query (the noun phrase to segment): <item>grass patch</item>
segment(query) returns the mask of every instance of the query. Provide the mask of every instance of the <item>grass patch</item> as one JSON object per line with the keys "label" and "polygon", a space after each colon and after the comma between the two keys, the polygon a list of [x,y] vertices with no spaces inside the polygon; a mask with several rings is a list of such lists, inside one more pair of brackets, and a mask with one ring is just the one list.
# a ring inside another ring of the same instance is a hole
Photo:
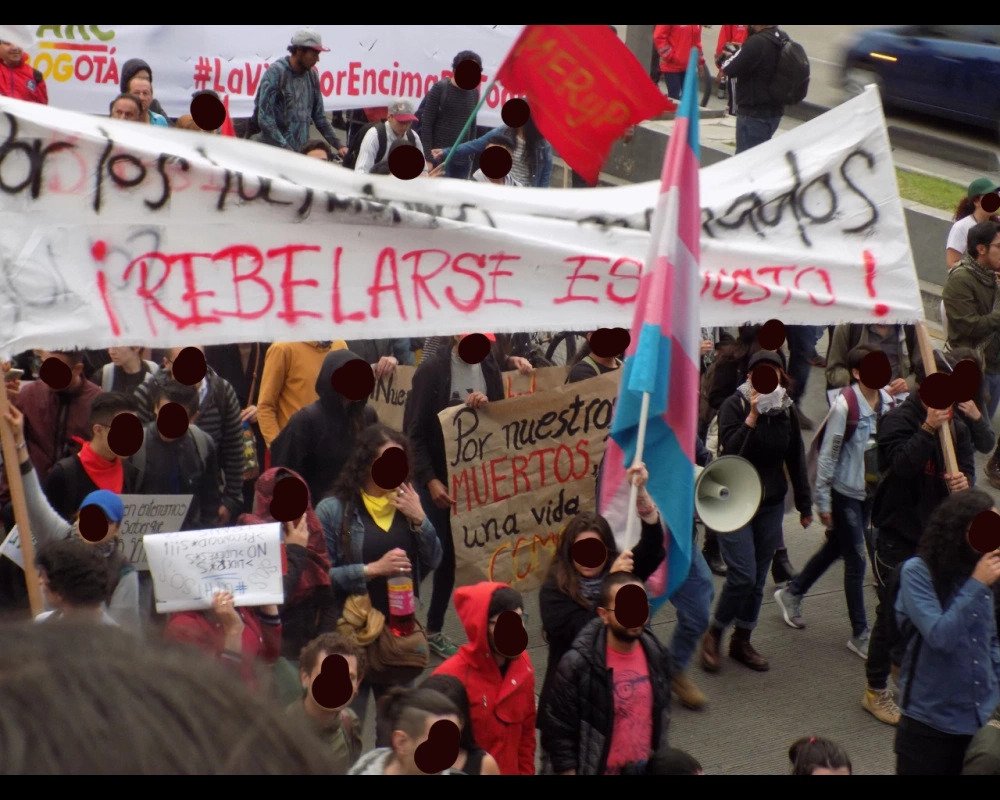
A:
{"label": "grass patch", "polygon": [[961,198],[965,196],[967,188],[949,181],[897,168],[896,173],[900,196],[905,199],[948,212],[953,212]]}

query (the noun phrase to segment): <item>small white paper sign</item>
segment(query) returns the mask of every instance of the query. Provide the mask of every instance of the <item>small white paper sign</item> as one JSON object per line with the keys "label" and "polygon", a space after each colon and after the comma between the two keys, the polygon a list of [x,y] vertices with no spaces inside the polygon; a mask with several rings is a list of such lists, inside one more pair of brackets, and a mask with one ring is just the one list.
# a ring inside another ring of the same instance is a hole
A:
{"label": "small white paper sign", "polygon": [[153,582],[157,613],[210,609],[215,591],[229,591],[234,595],[236,606],[281,605],[284,601],[282,571],[280,523],[263,524],[163,534],[145,535],[143,542]]}
{"label": "small white paper sign", "polygon": [[5,556],[16,563],[23,571],[24,568],[23,553],[20,546],[20,540],[18,528],[14,526],[0,545],[0,556]]}
{"label": "small white paper sign", "polygon": [[194,495],[145,495],[131,494],[121,496],[125,512],[118,539],[119,549],[123,554],[138,570],[149,571],[141,539],[146,535],[177,532],[182,527]]}

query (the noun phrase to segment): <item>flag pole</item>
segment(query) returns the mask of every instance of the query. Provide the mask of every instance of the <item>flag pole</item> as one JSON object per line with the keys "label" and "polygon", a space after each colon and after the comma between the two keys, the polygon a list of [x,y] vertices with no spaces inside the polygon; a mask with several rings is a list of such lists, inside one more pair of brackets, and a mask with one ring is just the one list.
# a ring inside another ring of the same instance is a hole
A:
{"label": "flag pole", "polygon": [[480,109],[487,98],[491,90],[498,80],[496,74],[493,79],[488,83],[486,87],[481,93],[480,98],[460,132],[454,144],[449,148],[449,152],[443,164],[445,172],[454,155],[456,149],[462,142],[462,140],[472,123],[477,117]]}
{"label": "flag pole", "polygon": [[[625,540],[627,544],[627,549],[631,549],[639,540],[637,503],[638,495],[638,487],[634,480],[630,482],[630,490]],[[636,450],[632,465],[634,467],[642,464],[650,400],[649,392],[643,392],[642,397],[636,444]]]}

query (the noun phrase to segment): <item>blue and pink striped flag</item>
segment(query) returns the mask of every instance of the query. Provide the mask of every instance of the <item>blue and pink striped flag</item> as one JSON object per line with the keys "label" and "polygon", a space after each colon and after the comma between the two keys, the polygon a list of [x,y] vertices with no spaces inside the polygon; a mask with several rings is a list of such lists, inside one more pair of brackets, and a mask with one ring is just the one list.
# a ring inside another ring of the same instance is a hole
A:
{"label": "blue and pink striped flag", "polygon": [[[651,394],[643,459],[650,474],[647,490],[659,508],[666,528],[667,565],[650,579],[651,606],[656,609],[686,580],[691,562],[694,497],[695,445],[699,383],[699,277],[700,235],[697,52],[693,48],[685,78],[682,101],[665,154],[659,198],[652,223],[650,250],[639,290],[616,410],[602,469],[599,507],[618,536],[624,536],[630,488],[625,474],[635,455],[643,392]],[[619,546],[633,547],[637,542],[619,541]]]}

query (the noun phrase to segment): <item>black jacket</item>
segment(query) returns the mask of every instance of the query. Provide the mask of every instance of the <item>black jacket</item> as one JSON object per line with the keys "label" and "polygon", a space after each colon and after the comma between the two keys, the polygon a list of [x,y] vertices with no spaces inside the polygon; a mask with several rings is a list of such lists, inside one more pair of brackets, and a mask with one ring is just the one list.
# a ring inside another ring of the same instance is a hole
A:
{"label": "black jacket", "polygon": [[378,422],[377,413],[362,400],[345,407],[340,395],[332,388],[331,379],[336,369],[359,356],[348,350],[336,350],[326,355],[315,385],[318,400],[296,412],[271,446],[271,467],[288,467],[300,474],[307,482],[312,498],[321,500],[329,493],[354,447],[358,434],[368,425]]}
{"label": "black jacket", "polygon": [[[541,745],[550,758],[555,774],[575,769],[577,775],[600,775],[605,771],[610,748],[614,719],[614,703],[612,673],[606,663],[607,629],[602,619],[594,619],[583,628],[570,650],[560,662],[552,684],[550,702],[540,714]],[[671,658],[665,646],[661,644],[647,626],[639,641],[646,655],[653,698],[653,736],[650,745],[651,753],[666,744],[670,719]]]}
{"label": "black jacket", "polygon": [[[539,592],[540,612],[544,635],[548,645],[548,660],[538,704],[538,721],[542,719],[543,711],[556,670],[562,658],[569,650],[580,631],[592,620],[597,618],[596,610],[582,606],[559,588],[555,575],[551,571]],[[666,553],[664,546],[664,530],[661,523],[647,524],[643,521],[639,543],[633,548],[633,573],[643,581],[647,580],[662,562]],[[616,556],[609,554],[608,568]]]}
{"label": "black jacket", "polygon": [[759,473],[763,486],[762,507],[784,501],[788,488],[785,472],[786,467],[793,486],[796,507],[802,516],[812,515],[811,493],[806,470],[806,458],[797,414],[793,409],[773,415],[761,414],[754,429],[749,428],[744,422],[750,410],[750,404],[738,390],[724,402],[719,411],[719,436],[722,455],[741,455],[749,461]]}
{"label": "black jacket", "polygon": [[[85,470],[77,454],[58,461],[48,473],[43,486],[44,492],[50,504],[64,519],[73,520],[80,508],[82,502],[88,494],[98,489]],[[129,460],[122,459],[123,483],[122,494],[134,493],[137,476],[136,470]]]}
{"label": "black jacket", "polygon": [[[443,433],[437,415],[450,405],[451,391],[451,346],[438,351],[431,357],[421,363],[414,374],[411,391],[406,402],[403,426],[411,444],[413,483],[419,488],[423,488],[435,478],[447,484],[447,468]],[[504,399],[503,383],[499,367],[491,353],[481,364],[487,389],[486,394],[491,402]]]}
{"label": "black jacket", "polygon": [[[942,475],[946,472],[937,434],[930,434],[920,427],[926,418],[926,408],[916,393],[911,393],[904,402],[887,413],[880,423],[877,435],[879,469],[882,479],[876,491],[873,509],[873,523],[879,530],[879,536],[901,541],[915,548],[923,531],[924,524],[932,512],[949,494]],[[975,466],[972,439],[965,423],[957,413],[953,420],[953,440],[959,469],[967,476],[970,486],[975,485]]]}
{"label": "black jacket", "polygon": [[755,33],[751,33],[738,52],[722,64],[722,69],[730,80],[730,87],[738,116],[761,117],[781,117],[784,111],[784,105],[775,102],[770,92],[770,88],[777,66],[781,47],[789,36],[777,28],[768,28]]}

